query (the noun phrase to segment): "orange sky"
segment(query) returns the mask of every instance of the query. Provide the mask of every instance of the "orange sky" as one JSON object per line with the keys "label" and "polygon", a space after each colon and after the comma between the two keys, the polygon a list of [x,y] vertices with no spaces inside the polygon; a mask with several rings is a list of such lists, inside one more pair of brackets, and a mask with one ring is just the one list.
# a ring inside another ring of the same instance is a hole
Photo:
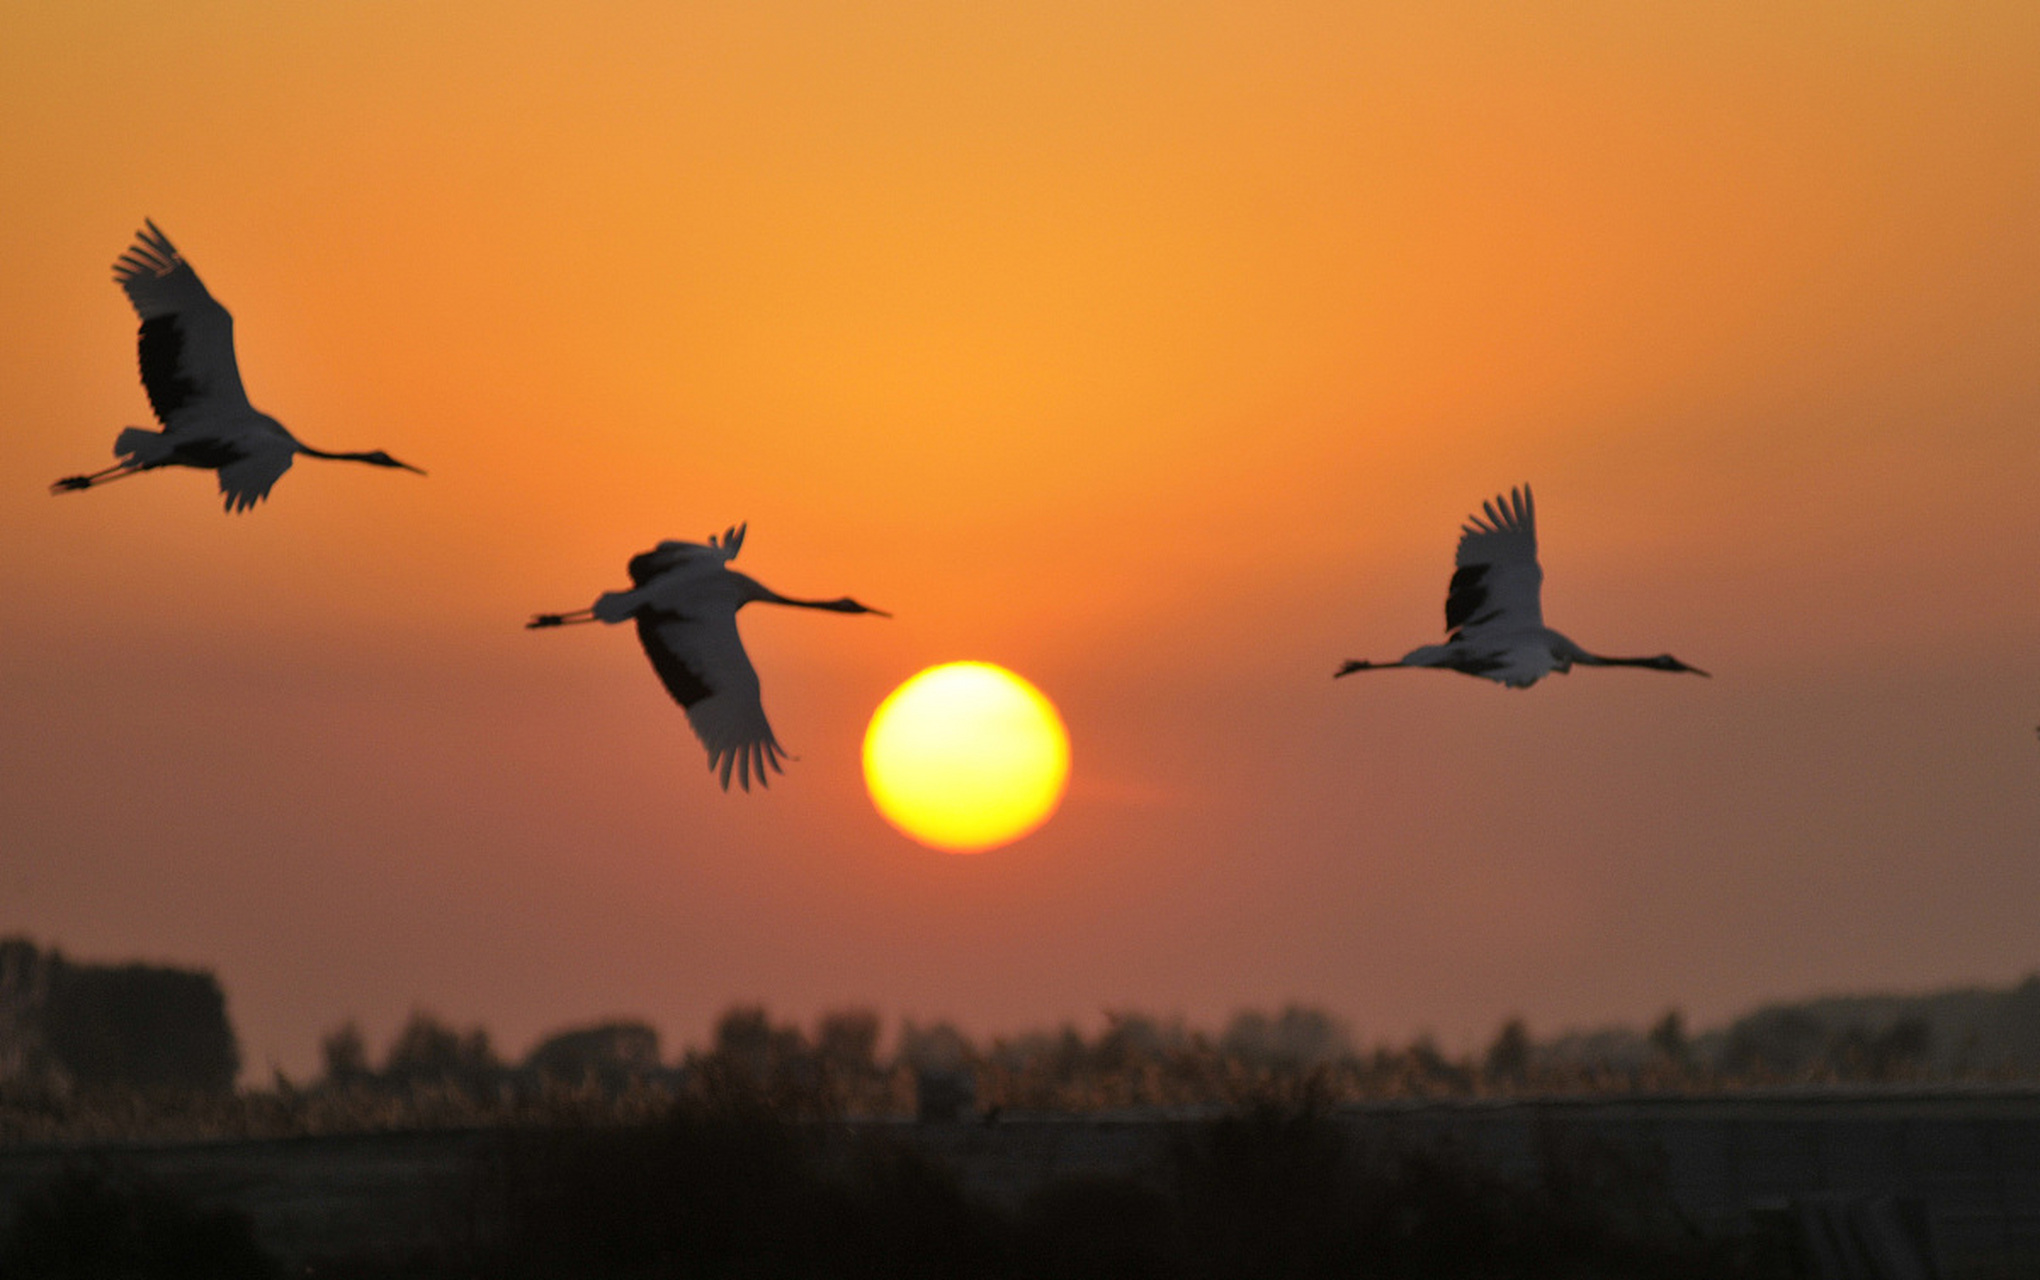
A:
{"label": "orange sky", "polygon": [[[206,963],[225,981],[252,1072],[313,1069],[319,1032],[354,1015],[379,1045],[414,1005],[490,1026],[511,1053],[562,1023],[627,1012],[688,1043],[738,999],[800,1017],[850,1002],[992,1032],[1133,1006],[1214,1023],[1239,1006],[1321,1002],[1369,1041],[1429,1030],[1463,1047],[1518,1012],[1539,1032],[1682,1007],[1704,1024],[1771,996],[2012,979],[2040,966],[2040,590],[2040,111],[2040,10],[2023,1],[1959,6],[1242,3],[491,5],[16,6],[0,24],[0,218],[12,271],[0,387],[14,425],[0,468],[0,925],[88,956]],[[324,449],[387,448],[431,477],[304,461],[252,516],[222,517],[209,477],[176,472],[54,500],[48,481],[105,464],[119,426],[146,421],[129,310],[108,269],[143,216],[156,218],[232,312],[252,400]],[[915,848],[871,812],[856,767],[865,717],[908,674],[960,657],[1008,664],[1059,702],[1077,763],[1063,814],[1020,846],[964,860]],[[527,635],[519,622],[621,585],[630,553],[748,519],[743,568],[790,595],[857,595],[895,620],[747,611],[743,622],[778,735],[800,759],[768,795],[722,795],[626,630]],[[1436,672],[1329,680],[1342,657],[1388,658],[1436,638],[1457,522],[1484,497],[1523,480],[1537,486],[1549,621],[1602,652],[1677,653],[1716,679],[1586,671],[1519,693]]]}

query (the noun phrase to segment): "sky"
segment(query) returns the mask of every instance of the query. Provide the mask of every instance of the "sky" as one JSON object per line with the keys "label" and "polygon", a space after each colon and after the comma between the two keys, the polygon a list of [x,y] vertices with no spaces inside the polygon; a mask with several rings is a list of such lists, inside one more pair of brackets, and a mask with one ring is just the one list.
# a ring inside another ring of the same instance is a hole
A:
{"label": "sky", "polygon": [[[221,977],[251,1078],[315,1072],[320,1035],[352,1017],[378,1048],[414,1008],[489,1028],[503,1052],[607,1015],[648,1018],[675,1052],[741,1001],[799,1020],[852,1005],[990,1035],[1138,1009],[1214,1027],[1239,1008],[1319,1004],[1368,1044],[1425,1034],[1466,1050],[1517,1014],[1538,1034],[1682,1011],[1705,1027],[1773,998],[2012,981],[2040,968],[2040,444],[2040,9],[2023,0],[1947,5],[1117,0],[273,5],[7,4],[0,15],[0,232],[9,248],[0,493],[0,927],[85,958],[202,964]],[[148,422],[129,309],[109,265],[152,217],[230,309],[250,399],[325,450],[386,449],[430,476],[304,459],[253,514],[224,516],[210,475],[172,470],[53,499],[51,480],[106,465],[119,428]],[[1011,666],[1061,708],[1075,761],[1062,812],[1021,843],[967,858],[918,847],[874,813],[857,762],[867,717],[924,666],[969,658]],[[624,586],[631,554],[748,520],[740,567],[790,596],[855,595],[892,619],[752,608],[741,622],[789,768],[767,793],[722,792],[627,628],[527,633],[522,620]],[[1677,655],[1714,678],[1584,669],[1519,692],[1446,672],[1330,673],[1438,641],[1456,531],[1483,498],[1535,485],[1547,621],[1596,652]]]}

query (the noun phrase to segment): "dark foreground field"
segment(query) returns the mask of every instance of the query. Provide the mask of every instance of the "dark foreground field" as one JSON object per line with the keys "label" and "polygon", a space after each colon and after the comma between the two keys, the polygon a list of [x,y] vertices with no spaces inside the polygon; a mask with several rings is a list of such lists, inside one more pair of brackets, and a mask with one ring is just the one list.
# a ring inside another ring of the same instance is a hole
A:
{"label": "dark foreground field", "polygon": [[1268,1107],[1200,1118],[1011,1116],[932,1124],[897,1122],[790,1123],[745,1108],[693,1108],[632,1127],[530,1127],[171,1145],[17,1146],[0,1150],[0,1275],[32,1276],[639,1277],[1427,1277],[2040,1276],[2040,1094],[1885,1094],[1406,1104],[1365,1108]]}

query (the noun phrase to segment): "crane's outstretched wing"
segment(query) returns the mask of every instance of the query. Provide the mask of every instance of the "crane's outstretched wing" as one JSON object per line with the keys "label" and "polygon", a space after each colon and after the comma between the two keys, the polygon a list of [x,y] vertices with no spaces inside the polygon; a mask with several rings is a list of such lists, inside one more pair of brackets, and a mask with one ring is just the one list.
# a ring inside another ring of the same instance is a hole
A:
{"label": "crane's outstretched wing", "polygon": [[711,534],[706,544],[673,540],[663,541],[651,550],[632,557],[628,568],[634,587],[642,588],[653,580],[681,567],[701,563],[725,564],[735,556],[741,545],[747,524],[728,528],[719,543],[717,535]]}
{"label": "crane's outstretched wing", "polygon": [[114,265],[115,276],[140,317],[139,350],[140,376],[157,417],[172,434],[211,408],[248,408],[234,353],[231,315],[210,294],[189,265],[153,222],[145,221],[145,227]]}
{"label": "crane's outstretched wing", "polygon": [[634,615],[641,644],[671,696],[686,711],[690,724],[708,752],[710,770],[719,770],[721,784],[726,791],[733,771],[746,792],[754,775],[762,787],[770,784],[766,768],[783,773],[780,760],[785,751],[776,741],[763,710],[758,677],[741,644],[733,608],[709,608],[696,618],[676,611],[642,607]]}
{"label": "crane's outstretched wing", "polygon": [[267,498],[273,485],[291,466],[296,449],[285,437],[253,432],[236,443],[238,453],[234,460],[218,466],[216,473],[225,508],[229,512],[245,511]]}
{"label": "crane's outstretched wing", "polygon": [[1446,627],[1454,640],[1468,632],[1513,630],[1542,627],[1540,597],[1542,573],[1537,561],[1533,500],[1528,485],[1483,504],[1486,518],[1475,513],[1463,527],[1446,604]]}

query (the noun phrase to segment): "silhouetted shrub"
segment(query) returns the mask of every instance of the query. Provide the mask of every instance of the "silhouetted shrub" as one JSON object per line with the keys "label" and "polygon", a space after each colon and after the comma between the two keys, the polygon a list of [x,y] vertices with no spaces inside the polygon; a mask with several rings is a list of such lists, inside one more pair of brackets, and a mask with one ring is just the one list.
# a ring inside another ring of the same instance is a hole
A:
{"label": "silhouetted shrub", "polygon": [[1764,1073],[1790,1076],[1803,1072],[1818,1060],[1828,1035],[1821,1019],[1801,1009],[1788,1007],[1761,1011],[1738,1022],[1731,1030],[1721,1063],[1730,1073],[1745,1075]]}
{"label": "silhouetted shrub", "polygon": [[967,1036],[951,1024],[943,1021],[924,1027],[910,1020],[901,1023],[896,1061],[916,1072],[929,1071],[952,1071],[967,1068],[978,1060],[979,1054]]}
{"label": "silhouetted shrub", "polygon": [[1489,1080],[1503,1085],[1520,1086],[1526,1079],[1531,1059],[1531,1042],[1526,1025],[1521,1018],[1511,1018],[1500,1030],[1486,1053],[1483,1066]]}
{"label": "silhouetted shrub", "polygon": [[1451,1094],[1471,1092],[1474,1073],[1468,1066],[1453,1062],[1444,1055],[1429,1036],[1420,1036],[1402,1053],[1402,1066],[1406,1088],[1421,1094],[1445,1093]]}
{"label": "silhouetted shrub", "polygon": [[825,1013],[819,1020],[815,1041],[815,1052],[832,1071],[844,1073],[874,1073],[878,1071],[876,1051],[881,1029],[879,1016],[874,1011],[859,1009]]}
{"label": "silhouetted shrub", "polygon": [[227,1208],[203,1208],[186,1197],[139,1178],[75,1169],[18,1196],[10,1226],[0,1238],[0,1274],[14,1280],[262,1280],[283,1275],[280,1263],[258,1245],[247,1216]]}
{"label": "silhouetted shrub", "polygon": [[367,1080],[373,1074],[368,1059],[365,1039],[357,1023],[349,1019],[320,1040],[324,1082],[333,1085],[346,1086]]}
{"label": "silhouetted shrub", "polygon": [[1684,1064],[1689,1061],[1691,1048],[1682,1013],[1674,1008],[1667,1011],[1660,1020],[1651,1027],[1646,1038],[1650,1046],[1667,1059],[1678,1064]]}
{"label": "silhouetted shrub", "polygon": [[55,950],[42,952],[24,938],[0,941],[0,1084],[12,1077],[84,1088],[218,1093],[232,1090],[239,1067],[238,1047],[226,1014],[224,992],[211,972],[135,964],[113,966],[71,963]]}
{"label": "silhouetted shrub", "polygon": [[1353,1055],[1350,1039],[1344,1026],[1324,1011],[1299,1005],[1288,1005],[1273,1019],[1256,1011],[1243,1011],[1233,1017],[1220,1041],[1220,1050],[1251,1065],[1291,1071],[1324,1065]]}
{"label": "silhouetted shrub", "polygon": [[478,1026],[462,1034],[427,1011],[414,1011],[391,1045],[381,1073],[382,1080],[399,1086],[434,1085],[450,1086],[478,1094],[489,1092],[503,1076],[503,1065],[493,1051],[487,1031]]}
{"label": "silhouetted shrub", "polygon": [[726,1011],[717,1024],[713,1047],[706,1053],[689,1055],[685,1065],[691,1098],[718,1114],[768,1116],[776,1118],[830,1118],[839,1114],[839,1100],[804,1035],[794,1025],[774,1025],[763,1006],[738,1006]]}
{"label": "silhouetted shrub", "polygon": [[658,1031],[644,1022],[619,1020],[552,1034],[529,1053],[523,1067],[542,1078],[569,1084],[593,1083],[610,1090],[620,1089],[633,1080],[642,1080],[660,1071]]}
{"label": "silhouetted shrub", "polygon": [[1835,1024],[1807,1008],[1788,1006],[1761,1010],[1738,1021],[1728,1032],[1720,1066],[1733,1076],[1888,1081],[1922,1075],[1932,1068],[1933,1030],[1922,1015],[1901,1016],[1880,1031],[1857,1019]]}

